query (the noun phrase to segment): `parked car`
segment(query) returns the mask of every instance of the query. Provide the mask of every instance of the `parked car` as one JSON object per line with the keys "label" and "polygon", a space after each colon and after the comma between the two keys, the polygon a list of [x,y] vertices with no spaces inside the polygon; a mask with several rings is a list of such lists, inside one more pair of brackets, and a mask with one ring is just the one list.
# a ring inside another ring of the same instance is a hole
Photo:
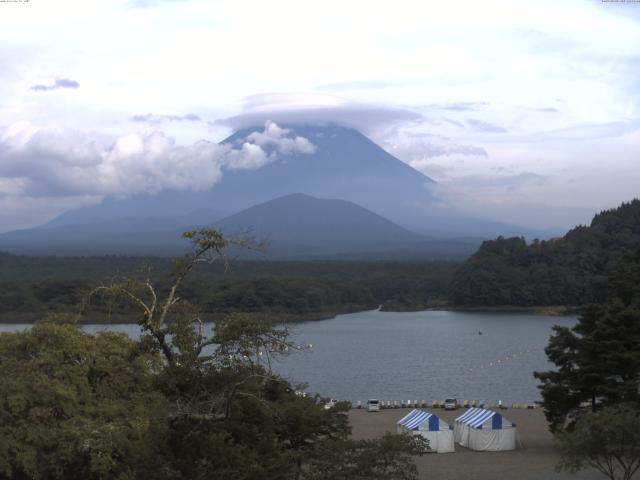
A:
{"label": "parked car", "polygon": [[329,410],[332,408],[338,404],[336,403],[338,403],[336,399],[331,398],[324,404],[324,408],[325,410]]}
{"label": "parked car", "polygon": [[380,410],[380,401],[376,399],[371,399],[367,401],[367,411],[370,412],[376,412]]}
{"label": "parked car", "polygon": [[456,410],[459,406],[456,398],[446,398],[444,404],[444,409],[447,410]]}

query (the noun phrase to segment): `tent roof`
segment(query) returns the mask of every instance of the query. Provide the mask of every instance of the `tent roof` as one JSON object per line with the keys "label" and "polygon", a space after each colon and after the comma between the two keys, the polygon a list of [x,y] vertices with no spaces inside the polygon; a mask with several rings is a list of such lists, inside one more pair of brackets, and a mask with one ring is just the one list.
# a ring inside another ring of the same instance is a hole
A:
{"label": "tent roof", "polygon": [[425,422],[429,422],[430,418],[434,417],[434,421],[435,419],[439,420],[439,417],[428,412],[423,411],[415,409],[408,414],[397,422],[398,424],[403,426],[411,430],[416,430]]}
{"label": "tent roof", "polygon": [[502,416],[498,413],[493,411],[480,408],[472,408],[454,420],[457,422],[462,423],[472,428],[480,428],[486,421],[495,417],[501,421],[497,422],[492,422],[493,425],[502,427]]}
{"label": "tent roof", "polygon": [[480,408],[472,407],[454,420],[457,422],[465,423],[465,420],[478,413],[479,412],[483,411],[485,409]]}

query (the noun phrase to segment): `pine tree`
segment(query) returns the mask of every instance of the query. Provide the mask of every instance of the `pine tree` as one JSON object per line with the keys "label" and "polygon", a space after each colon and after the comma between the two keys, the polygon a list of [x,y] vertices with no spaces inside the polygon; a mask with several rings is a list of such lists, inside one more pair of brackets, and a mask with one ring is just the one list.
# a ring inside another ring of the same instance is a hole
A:
{"label": "pine tree", "polygon": [[582,413],[587,403],[594,412],[601,406],[633,402],[640,402],[640,298],[637,281],[640,276],[640,253],[624,259],[622,265],[611,278],[610,298],[605,304],[589,306],[573,328],[556,327],[548,345],[545,350],[549,359],[558,369],[554,371],[538,372],[534,374],[542,382],[541,389],[545,413],[553,431],[557,431],[572,426]]}

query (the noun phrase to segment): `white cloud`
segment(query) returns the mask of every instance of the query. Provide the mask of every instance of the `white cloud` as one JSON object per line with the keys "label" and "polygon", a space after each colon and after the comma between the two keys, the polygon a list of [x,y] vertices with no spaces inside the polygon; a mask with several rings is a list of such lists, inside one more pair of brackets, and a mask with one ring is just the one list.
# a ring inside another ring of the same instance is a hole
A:
{"label": "white cloud", "polygon": [[[305,137],[289,137],[289,131],[272,122],[267,123],[264,130],[242,140],[239,145],[219,144],[202,140],[187,146],[180,146],[163,132],[157,131],[147,134],[130,134],[107,140],[100,136],[59,128],[38,128],[24,121],[10,126],[0,137],[0,197],[6,206],[22,202],[28,206],[33,199],[67,199],[63,204],[68,205],[73,198],[92,201],[107,196],[121,198],[140,193],[154,193],[165,189],[182,190],[207,190],[222,178],[225,169],[238,170],[257,169],[283,155],[312,153],[315,148]],[[7,230],[12,225],[2,225],[0,230]],[[36,202],[38,209],[43,209],[43,204]]]}
{"label": "white cloud", "polygon": [[[178,146],[173,139],[158,130],[148,134],[132,134],[121,136],[110,142],[80,132],[54,128],[37,128],[27,123],[14,124],[0,137],[0,181],[14,189],[20,186],[23,192],[33,195],[70,195],[87,194],[123,197],[143,192],[154,193],[164,189],[187,190],[203,190],[212,187],[221,177],[224,169],[254,169],[276,159],[279,154],[312,154],[315,148],[305,137],[289,137],[289,131],[272,122],[267,122],[264,131],[252,133],[237,146],[201,140],[189,146]],[[273,149],[269,155],[264,149]]]}
{"label": "white cloud", "polygon": [[[459,139],[427,132],[437,131],[440,123],[426,120],[421,123],[415,123],[407,125],[400,125],[395,128],[379,130],[372,132],[372,137],[384,148],[393,155],[434,180],[439,181],[448,179],[450,174],[456,170],[456,166],[466,162],[482,163],[489,156],[483,147],[466,143]],[[461,128],[465,127],[460,123]]]}
{"label": "white cloud", "polygon": [[222,175],[221,168],[228,148],[203,140],[187,147],[176,146],[174,140],[158,131],[146,135],[132,134],[119,137],[108,143],[84,133],[56,128],[37,128],[27,124],[13,125],[2,137],[0,144],[0,178],[20,179],[23,183],[23,194],[34,196],[104,195],[121,197],[143,192],[156,192],[166,188],[199,190],[211,187]]}
{"label": "white cloud", "polygon": [[164,122],[202,122],[200,116],[191,113],[182,115],[169,114],[160,114],[162,115],[147,113],[149,114],[143,114],[133,115],[130,119],[134,122],[145,122],[152,125],[158,125]]}
{"label": "white cloud", "polygon": [[229,169],[234,170],[255,170],[269,163],[273,160],[273,157],[268,156],[261,146],[251,143],[243,142],[239,149],[230,150],[225,162]]}
{"label": "white cloud", "polygon": [[52,83],[47,85],[41,84],[35,85],[29,88],[30,90],[37,91],[48,91],[60,89],[65,88],[70,88],[74,89],[80,87],[80,84],[76,81],[71,79],[63,78],[58,78]]}
{"label": "white cloud", "polygon": [[316,148],[309,140],[301,136],[289,137],[290,129],[280,128],[274,121],[267,121],[263,132],[256,131],[247,136],[247,140],[265,149],[273,148],[277,153],[287,155],[296,153],[307,154],[311,154],[315,152]]}

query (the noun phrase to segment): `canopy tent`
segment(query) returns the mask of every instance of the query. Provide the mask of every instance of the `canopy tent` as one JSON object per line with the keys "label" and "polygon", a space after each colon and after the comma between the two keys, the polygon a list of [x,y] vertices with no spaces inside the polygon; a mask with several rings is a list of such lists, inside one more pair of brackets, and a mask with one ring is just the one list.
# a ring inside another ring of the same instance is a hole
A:
{"label": "canopy tent", "polygon": [[439,453],[446,453],[454,451],[453,431],[451,427],[437,416],[425,411],[415,409],[397,422],[397,433],[408,433],[414,435],[420,435],[428,440],[431,451]]}
{"label": "canopy tent", "polygon": [[483,451],[493,451],[512,450],[516,449],[517,435],[516,425],[512,423],[502,417],[500,413],[480,408],[472,408],[454,420],[454,438],[456,442],[463,446],[474,450]]}

